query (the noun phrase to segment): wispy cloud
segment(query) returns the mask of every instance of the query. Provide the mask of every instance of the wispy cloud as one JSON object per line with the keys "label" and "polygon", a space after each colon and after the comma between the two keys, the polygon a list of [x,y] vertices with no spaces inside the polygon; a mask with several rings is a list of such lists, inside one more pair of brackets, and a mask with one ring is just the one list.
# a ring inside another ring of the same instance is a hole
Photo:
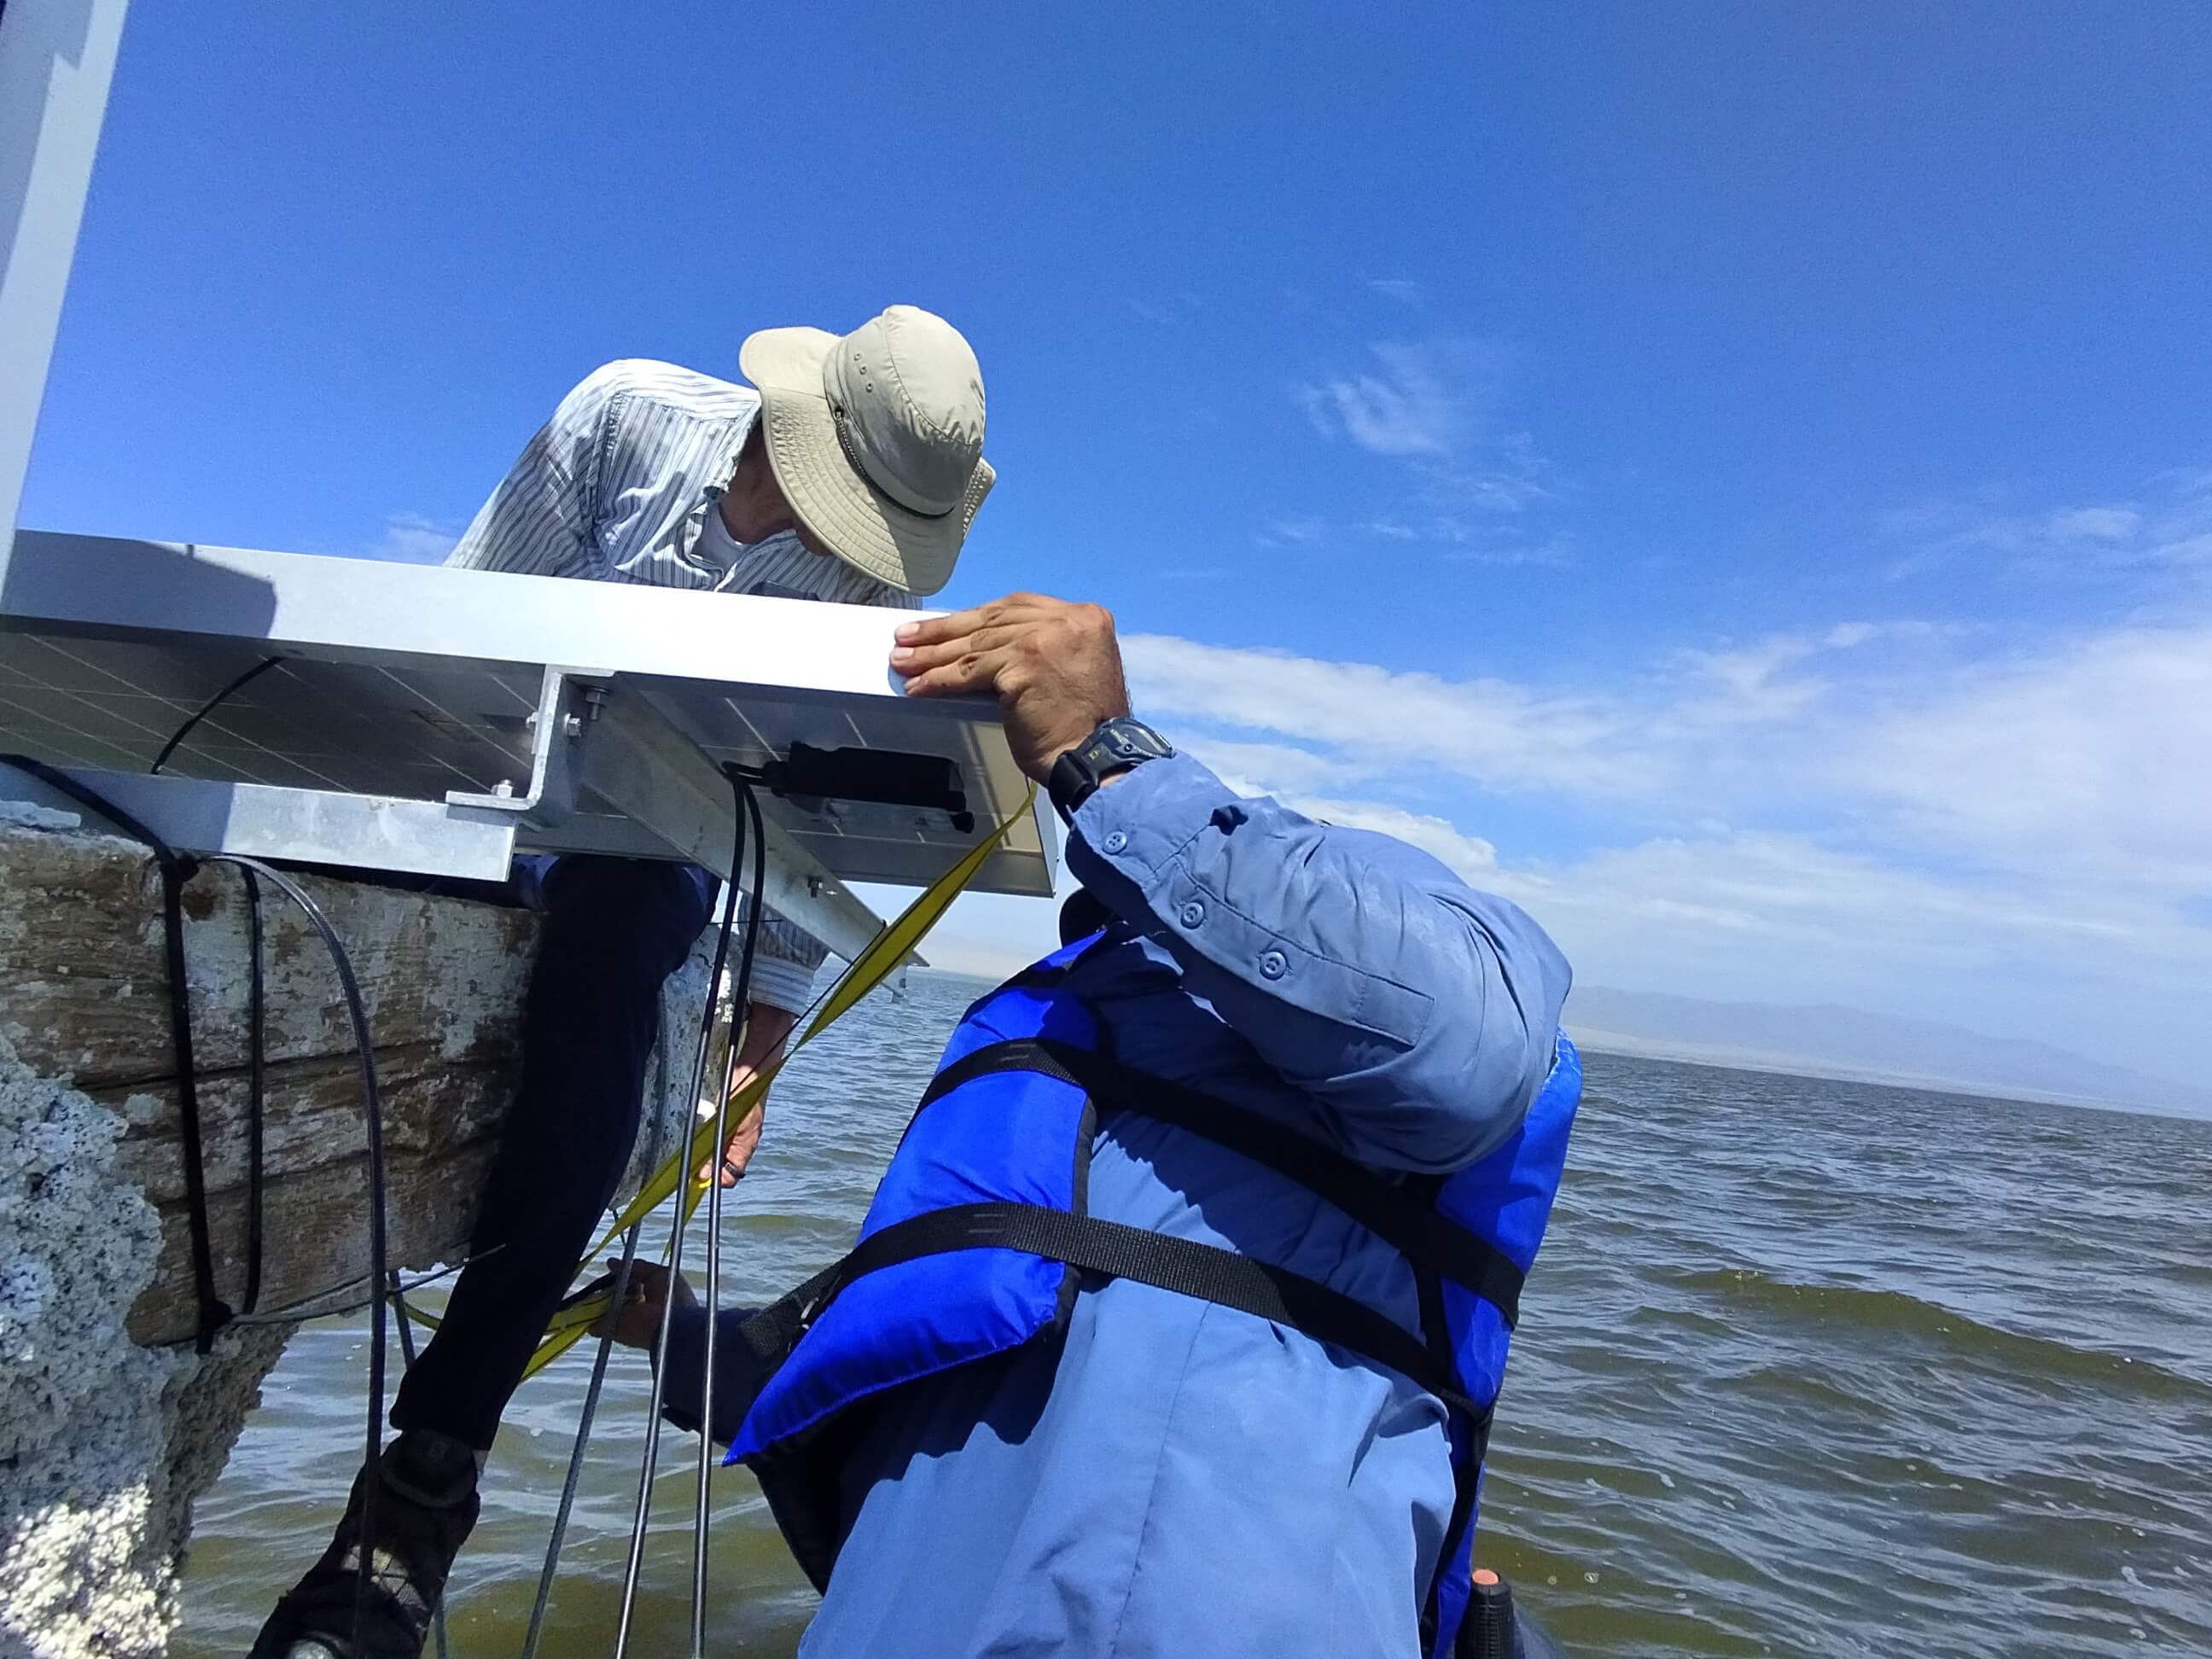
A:
{"label": "wispy cloud", "polygon": [[1446,457],[1456,449],[1467,426],[1468,389],[1453,375],[1453,361],[1464,349],[1447,343],[1382,343],[1370,348],[1376,366],[1370,371],[1306,384],[1299,393],[1309,420],[1323,436],[1343,437],[1370,453],[1394,457]]}
{"label": "wispy cloud", "polygon": [[1204,307],[1202,299],[1196,294],[1185,292],[1178,295],[1144,296],[1127,296],[1126,302],[1132,312],[1146,322],[1162,326],[1187,321]]}
{"label": "wispy cloud", "polygon": [[[1567,545],[1558,534],[1517,532],[1503,545],[1474,520],[1524,514],[1550,497],[1549,467],[1529,432],[1504,427],[1497,417],[1502,378],[1498,350],[1482,342],[1457,336],[1376,343],[1367,348],[1367,368],[1307,381],[1293,390],[1313,429],[1326,438],[1396,465],[1392,495],[1384,510],[1348,514],[1335,532],[1340,538],[1434,544],[1463,559],[1517,563],[1561,562]],[[1351,484],[1372,498],[1375,474]],[[1395,291],[1401,279],[1370,279],[1370,286]]]}
{"label": "wispy cloud", "polygon": [[2212,889],[2212,623],[2106,630],[2055,650],[1980,665],[1914,699],[1895,699],[1881,718],[1835,735],[1827,774],[1838,793],[1882,800],[1913,836],[2017,869],[2078,873],[2173,892]]}
{"label": "wispy cloud", "polygon": [[1285,516],[1269,520],[1254,539],[1262,546],[1311,545],[1318,543],[1333,534],[1331,526],[1322,520],[1309,516]]}
{"label": "wispy cloud", "polygon": [[423,563],[439,563],[451,552],[459,538],[459,530],[416,514],[395,512],[386,521],[381,538],[364,556],[377,560]]}
{"label": "wispy cloud", "polygon": [[2142,524],[2142,514],[2130,507],[2105,506],[2064,509],[2050,516],[2045,532],[2053,540],[2120,543],[2134,538]]}
{"label": "wispy cloud", "polygon": [[1573,538],[1564,532],[1543,533],[1516,520],[1474,520],[1461,514],[1405,514],[1338,520],[1310,515],[1271,519],[1253,534],[1255,544],[1272,548],[1324,546],[1347,553],[1376,549],[1425,549],[1440,562],[1504,567],[1565,566],[1576,562],[1577,548]]}
{"label": "wispy cloud", "polygon": [[2174,569],[2212,565],[2212,485],[2203,472],[2169,471],[2147,481],[2141,494],[2127,499],[2051,505],[2027,510],[1976,503],[1931,502],[1892,511],[1877,520],[1883,535],[1908,550],[1892,574],[1904,575],[1969,556],[2000,557],[2024,568],[2057,572],[2150,567]]}
{"label": "wispy cloud", "polygon": [[1516,533],[1453,533],[1461,527],[1448,520],[1437,529],[1433,538],[1447,546],[1441,556],[1446,562],[1504,567],[1565,567],[1577,562],[1577,549],[1574,538],[1565,533],[1531,536]]}
{"label": "wispy cloud", "polygon": [[1607,793],[1650,787],[1657,781],[1610,699],[1553,696],[1496,679],[1452,681],[1430,674],[1395,672],[1376,665],[1216,647],[1170,636],[1139,636],[1125,639],[1122,647],[1136,691],[1146,708],[1196,715],[1223,726],[1275,734],[1400,765],[1438,765],[1479,782]]}
{"label": "wispy cloud", "polygon": [[1370,277],[1365,284],[1371,292],[1401,304],[1417,308],[1426,304],[1426,286],[1418,280],[1402,277]]}
{"label": "wispy cloud", "polygon": [[[1366,367],[1300,383],[1291,390],[1313,429],[1324,439],[1385,462],[1351,467],[1335,486],[1361,502],[1349,510],[1277,519],[1256,533],[1262,544],[1395,544],[1431,549],[1449,560],[1498,564],[1563,564],[1572,559],[1572,539],[1553,526],[1500,528],[1551,500],[1550,467],[1529,432],[1504,426],[1497,418],[1501,382],[1498,352],[1481,341],[1457,337],[1377,342],[1365,348]],[[1368,287],[1411,304],[1419,299],[1419,285],[1406,278],[1370,278]]]}

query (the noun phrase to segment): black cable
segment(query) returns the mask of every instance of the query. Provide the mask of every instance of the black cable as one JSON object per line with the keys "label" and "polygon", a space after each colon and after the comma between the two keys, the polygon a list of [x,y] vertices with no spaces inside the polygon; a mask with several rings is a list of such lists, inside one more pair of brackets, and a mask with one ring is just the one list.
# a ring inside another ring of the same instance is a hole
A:
{"label": "black cable", "polygon": [[[834,976],[815,994],[805,1009],[797,1015],[790,1030],[764,1060],[779,1060],[795,1038],[803,1036],[810,1020],[845,984],[849,978],[854,963],[852,960],[845,959],[845,969]],[[730,762],[722,768],[726,775],[753,782],[761,781],[760,769]]]}
{"label": "black cable", "polygon": [[706,1315],[699,1415],[700,1436],[693,1553],[692,1659],[704,1659],[710,1480],[713,1466],[712,1405],[717,1335],[722,1183],[730,1092],[737,1063],[739,1036],[744,1028],[757,941],[764,908],[765,836],[759,804],[749,782],[733,768],[729,773],[737,829],[730,874],[735,888],[749,819],[753,854],[753,878],[738,977],[732,994],[731,1036],[717,1094],[714,1176],[708,1190]]}
{"label": "black cable", "polygon": [[159,775],[186,737],[219,706],[264,672],[288,659],[281,655],[268,657],[240,673],[210,697],[178,727],[163,746],[149,769],[149,775]]}
{"label": "black cable", "polygon": [[[665,1354],[675,1297],[672,1286],[681,1269],[685,1228],[683,1204],[684,1181],[689,1171],[679,1171],[669,1262],[670,1291],[664,1300],[653,1354],[653,1379],[649,1389],[646,1437],[613,1654],[615,1659],[623,1659],[627,1645],[642,1566],[642,1556],[658,1451],[665,1377]],[[696,1103],[703,1090],[721,980],[734,927],[738,892],[738,870],[743,856],[746,816],[733,811],[733,847],[716,948],[711,966],[701,1031],[688,1099]],[[731,1047],[735,1048],[737,1035],[734,1011]],[[690,1136],[687,1131],[684,1157],[688,1161]],[[719,1192],[719,1164],[714,1190]]]}
{"label": "black cable", "polygon": [[196,1064],[194,1060],[183,933],[182,889],[197,867],[147,826],[58,769],[27,757],[4,753],[0,762],[16,768],[88,807],[150,848],[161,876],[173,1059],[178,1073],[179,1138],[186,1192],[191,1258],[198,1309],[195,1348],[203,1355],[210,1351],[215,1335],[234,1314],[215,1286]]}
{"label": "black cable", "polygon": [[265,985],[263,929],[258,878],[252,869],[240,867],[247,908],[250,964],[248,1026],[249,1092],[248,1110],[248,1169],[246,1230],[247,1277],[239,1313],[252,1314],[258,1307],[263,1274],[264,1244],[264,1236],[265,1065]]}
{"label": "black cable", "polygon": [[[372,1038],[359,986],[349,957],[328,919],[309,895],[288,875],[259,860],[236,854],[213,854],[208,860],[237,866],[271,882],[304,912],[331,955],[353,1029],[362,1072],[370,1196],[370,1271],[374,1284],[365,1468],[374,1466],[380,1452],[386,1367],[388,1255],[386,1220],[386,1174],[382,1134],[382,1102],[375,1071]],[[356,1645],[374,1575],[375,1525],[379,1480],[363,1480],[362,1525],[352,1638]]]}

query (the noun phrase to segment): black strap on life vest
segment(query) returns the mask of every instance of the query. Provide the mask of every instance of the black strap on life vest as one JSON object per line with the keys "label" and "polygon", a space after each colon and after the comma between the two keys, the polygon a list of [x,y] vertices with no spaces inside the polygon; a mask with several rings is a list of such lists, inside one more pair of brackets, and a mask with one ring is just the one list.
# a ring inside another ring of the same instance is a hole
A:
{"label": "black strap on life vest", "polygon": [[[973,1249],[1007,1248],[1237,1309],[1362,1356],[1418,1383],[1469,1420],[1480,1459],[1490,1411],[1461,1391],[1437,1296],[1423,1296],[1425,1340],[1370,1306],[1316,1280],[1224,1249],[1053,1207],[988,1201],[924,1212],[872,1234],[844,1258],[744,1321],[742,1337],[765,1362],[778,1364],[843,1288],[865,1274],[923,1256]],[[1420,1281],[1449,1279],[1493,1304],[1510,1327],[1515,1322],[1523,1273],[1502,1251],[1435,1209],[1436,1182],[1414,1189],[1395,1186],[1310,1139],[1244,1109],[1134,1070],[1096,1052],[1045,1039],[1018,1039],[982,1047],[937,1074],[916,1109],[915,1118],[954,1090],[981,1076],[1014,1071],[1038,1073],[1082,1088],[1099,1110],[1127,1110],[1165,1122],[1238,1152],[1321,1197],[1408,1257]]]}
{"label": "black strap on life vest", "polygon": [[1502,1250],[1436,1209],[1433,1185],[1421,1190],[1392,1183],[1314,1140],[1249,1109],[1128,1067],[1105,1055],[1048,1039],[1019,1039],[981,1047],[939,1073],[924,1095],[915,1115],[977,1077],[1013,1070],[1042,1073],[1085,1090],[1102,1111],[1123,1110],[1152,1118],[1232,1150],[1321,1197],[1405,1255],[1415,1267],[1454,1282],[1495,1306],[1510,1328],[1516,1324],[1525,1273]]}
{"label": "black strap on life vest", "polygon": [[1048,1206],[994,1200],[927,1212],[872,1233],[830,1270],[744,1322],[748,1344],[769,1354],[787,1331],[793,1340],[849,1285],[866,1274],[926,1256],[975,1249],[1006,1248],[1238,1310],[1352,1352],[1407,1377],[1478,1424],[1486,1420],[1486,1410],[1460,1391],[1456,1376],[1417,1336],[1366,1304],[1315,1280],[1227,1249]]}

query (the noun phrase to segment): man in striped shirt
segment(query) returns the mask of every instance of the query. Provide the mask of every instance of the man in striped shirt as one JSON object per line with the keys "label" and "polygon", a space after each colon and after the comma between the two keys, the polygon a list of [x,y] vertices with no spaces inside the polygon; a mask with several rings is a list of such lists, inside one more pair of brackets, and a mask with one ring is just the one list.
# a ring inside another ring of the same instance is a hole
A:
{"label": "man in striped shirt", "polygon": [[[981,457],[985,403],[979,368],[964,338],[938,316],[896,306],[842,338],[813,329],[770,330],[748,337],[739,356],[749,387],[650,360],[617,361],[594,372],[568,394],[476,517],[447,562],[460,568],[908,608],[943,586],[994,474]],[[526,1012],[523,1074],[487,1187],[471,1251],[441,1328],[404,1379],[391,1418],[398,1436],[361,1476],[330,1549],[273,1612],[252,1651],[262,1656],[417,1656],[447,1571],[477,1512],[477,1479],[506,1405],[612,1194],[635,1136],[661,986],[709,920],[718,883],[686,865],[564,856],[543,874],[544,925]],[[754,1068],[781,1045],[805,1005],[824,948],[772,912],[763,915],[738,1066]],[[364,1484],[378,1484],[375,1590],[356,1643],[352,1636]],[[732,1134],[716,1174],[725,1186],[739,1177],[761,1132],[757,1112]]]}

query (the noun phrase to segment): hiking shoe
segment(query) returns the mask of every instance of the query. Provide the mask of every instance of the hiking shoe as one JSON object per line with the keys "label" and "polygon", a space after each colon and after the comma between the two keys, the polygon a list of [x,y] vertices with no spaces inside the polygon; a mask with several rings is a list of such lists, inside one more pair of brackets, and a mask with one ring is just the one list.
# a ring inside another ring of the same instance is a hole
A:
{"label": "hiking shoe", "polygon": [[[252,1648],[249,1659],[418,1659],[453,1562],[480,1510],[475,1455],[463,1442],[434,1431],[412,1430],[400,1435],[358,1476],[332,1541],[319,1560],[277,1604]],[[365,1498],[371,1481],[377,1482],[370,1583],[356,1630],[356,1607]]]}

